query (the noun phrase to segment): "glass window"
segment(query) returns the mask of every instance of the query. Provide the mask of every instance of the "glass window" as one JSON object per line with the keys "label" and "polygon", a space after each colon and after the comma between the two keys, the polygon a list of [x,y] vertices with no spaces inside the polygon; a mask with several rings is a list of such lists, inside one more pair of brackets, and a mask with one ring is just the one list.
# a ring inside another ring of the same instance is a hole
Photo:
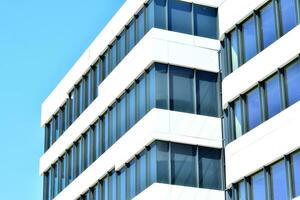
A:
{"label": "glass window", "polygon": [[126,184],[127,186],[126,179],[126,171],[124,167],[120,172],[118,178],[119,181],[118,186],[119,184],[118,191],[118,195],[119,195],[118,199],[121,200],[126,200]]}
{"label": "glass window", "polygon": [[119,104],[118,102],[119,110],[118,109],[119,114],[120,134],[121,136],[125,133],[127,129],[127,125],[126,121],[127,119],[126,114],[127,116],[126,107],[126,96],[125,94],[122,96],[121,96]]}
{"label": "glass window", "polygon": [[145,115],[146,111],[146,88],[145,77],[144,75],[139,79],[138,83],[137,88],[138,86],[138,119],[140,119]]}
{"label": "glass window", "polygon": [[265,180],[264,171],[260,172],[251,177],[251,182],[252,196],[253,200],[266,200],[266,195]]}
{"label": "glass window", "polygon": [[85,107],[85,95],[86,97],[85,92],[85,81],[83,78],[80,82],[79,87],[79,113],[82,113],[84,111]]}
{"label": "glass window", "polygon": [[111,44],[110,53],[110,57],[111,61],[110,66],[110,72],[116,67],[117,63],[117,47],[116,42],[114,42]]}
{"label": "glass window", "polygon": [[160,183],[169,183],[169,144],[165,142],[157,141],[156,144],[157,152],[156,157],[157,155],[157,182]]}
{"label": "glass window", "polygon": [[138,166],[139,172],[138,177],[139,181],[138,186],[139,184],[139,192],[141,192],[145,190],[147,186],[147,170],[146,155],[147,155],[145,151],[143,152],[139,155],[138,163],[139,167]]}
{"label": "glass window", "polygon": [[271,172],[272,192],[273,200],[286,200],[288,199],[287,180],[285,164],[284,160],[279,162],[271,166]]}
{"label": "glass window", "polygon": [[108,175],[103,179],[102,184],[102,199],[105,200],[109,200],[109,188]]}
{"label": "glass window", "polygon": [[93,200],[101,200],[101,192],[99,191],[101,191],[100,187],[101,187],[100,183],[99,183],[93,187]]}
{"label": "glass window", "polygon": [[137,41],[140,41],[143,37],[145,34],[145,9],[143,8],[140,12],[137,17]]}
{"label": "glass window", "polygon": [[44,132],[45,130],[44,139],[45,142],[44,146],[45,144],[44,148],[44,152],[46,152],[49,148],[51,144],[50,135],[50,123],[47,123],[45,126]]}
{"label": "glass window", "polygon": [[241,100],[239,99],[234,102],[234,118],[235,136],[236,138],[240,137],[242,134],[242,115],[241,104]]}
{"label": "glass window", "polygon": [[171,169],[172,179],[171,183],[173,184],[195,187],[197,186],[196,180],[197,182],[196,163],[196,152],[197,148],[195,146],[180,144],[176,144],[172,143],[171,146]]}
{"label": "glass window", "polygon": [[197,90],[197,112],[198,114],[212,116],[217,117],[218,115],[218,96],[217,79],[217,74],[209,72],[199,71],[197,71],[197,80],[196,84]]}
{"label": "glass window", "polygon": [[47,187],[48,194],[47,198],[48,200],[52,200],[52,195],[53,191],[52,187],[53,189],[53,183],[52,179],[53,179],[52,173],[53,175],[53,171],[51,168],[48,172],[48,184],[47,182],[48,189]]}
{"label": "glass window", "polygon": [[136,194],[136,161],[134,160],[130,163],[127,173],[129,189],[129,198],[132,199]]}
{"label": "glass window", "polygon": [[131,20],[133,21],[128,25],[127,35],[128,39],[128,52],[134,47],[136,42],[135,41],[135,20]]}
{"label": "glass window", "polygon": [[242,24],[243,39],[244,49],[244,62],[246,62],[256,55],[257,53],[256,35],[255,22],[254,17],[252,17]]}
{"label": "glass window", "polygon": [[292,168],[292,178],[294,189],[293,187],[294,194],[293,196],[295,197],[300,196],[300,152],[297,152],[291,156],[292,160],[291,162]]}
{"label": "glass window", "polygon": [[291,105],[298,101],[300,98],[300,89],[299,85],[300,81],[300,66],[298,62],[295,62],[289,66],[286,69],[285,67],[286,81],[287,95],[288,101],[288,105]]}
{"label": "glass window", "polygon": [[128,92],[128,97],[127,101],[128,105],[129,123],[129,128],[130,128],[135,124],[136,120],[136,101],[135,97],[136,99],[135,90],[135,86],[132,86],[130,89],[129,94]]}
{"label": "glass window", "polygon": [[230,45],[231,59],[231,63],[232,71],[236,70],[238,67],[239,65],[238,54],[239,56],[238,51],[238,35],[236,30],[235,30],[230,33]]}
{"label": "glass window", "polygon": [[194,70],[180,67],[170,67],[170,109],[172,110],[191,113],[194,113]]}
{"label": "glass window", "polygon": [[238,183],[238,200],[246,200],[246,195],[247,197],[246,190],[246,184],[243,180],[242,182]]}
{"label": "glass window", "polygon": [[73,145],[69,151],[68,149],[68,183],[71,183],[73,179],[74,171],[74,156],[73,158],[74,153],[73,150],[74,152],[74,147]]}
{"label": "glass window", "polygon": [[217,9],[215,8],[194,4],[194,27],[195,33],[196,35],[210,38],[217,39]]}
{"label": "glass window", "polygon": [[70,111],[70,122],[71,120],[70,124],[71,123],[75,120],[76,116],[76,107],[75,96],[75,92],[73,89],[71,93],[70,92],[70,96],[69,98],[71,106],[69,107],[71,108]]}
{"label": "glass window", "polygon": [[272,77],[265,82],[265,93],[267,108],[267,117],[270,118],[272,117],[281,111],[281,103],[280,86],[279,77],[276,73],[276,75]]}
{"label": "glass window", "polygon": [[109,50],[105,50],[107,51],[102,55],[102,65],[104,73],[104,78],[106,78],[110,72],[110,69],[109,62],[110,64],[109,59]]}
{"label": "glass window", "polygon": [[97,120],[94,126],[94,136],[95,140],[94,138],[95,154],[95,159],[97,159],[102,153],[102,142],[103,142],[102,138],[102,134],[101,123],[99,119],[98,122]]}
{"label": "glass window", "polygon": [[203,147],[199,147],[199,186],[202,188],[221,190],[221,151],[217,149]]}
{"label": "glass window", "polygon": [[94,82],[93,77],[94,73],[93,73],[94,71],[92,67],[87,74],[87,84],[86,84],[88,88],[87,89],[87,105],[88,105],[93,101],[94,97]]}
{"label": "glass window", "polygon": [[64,154],[64,155],[61,160],[61,182],[60,180],[61,184],[61,190],[65,188],[67,184],[66,183],[67,167],[67,154]]}
{"label": "glass window", "polygon": [[155,182],[157,182],[157,166],[156,161],[157,163],[157,156],[156,154],[157,150],[155,142],[154,144],[152,144],[149,151],[148,150],[149,164],[149,185],[150,185]]}
{"label": "glass window", "polygon": [[254,128],[260,124],[261,122],[261,110],[260,97],[259,90],[260,89],[256,88],[254,89],[246,95],[246,102],[248,114],[248,130],[250,130]]}
{"label": "glass window", "polygon": [[120,35],[118,39],[118,64],[126,55],[126,36],[125,32],[126,33],[124,29],[123,31]]}
{"label": "glass window", "polygon": [[55,132],[55,136],[54,141],[55,141],[59,138],[60,134],[59,126],[60,122],[60,119],[58,114],[56,114],[54,118],[55,118],[54,121]]}
{"label": "glass window", "polygon": [[59,188],[58,179],[58,175],[59,171],[58,173],[59,168],[58,165],[58,161],[54,166],[53,170],[54,174],[54,197],[58,194]]}
{"label": "glass window", "polygon": [[282,30],[283,34],[287,33],[289,31],[294,27],[297,25],[296,11],[296,7],[295,0],[280,0],[280,6],[281,22]]}
{"label": "glass window", "polygon": [[276,30],[275,23],[276,25],[275,18],[273,2],[269,2],[260,12],[261,27],[262,37],[262,42],[263,48],[265,48],[267,47],[275,41],[277,37],[276,34]]}
{"label": "glass window", "polygon": [[111,138],[110,141],[110,146],[114,144],[117,140],[117,108],[116,104],[113,104],[111,109],[109,113],[110,113],[110,121],[109,119],[111,126],[110,134]]}
{"label": "glass window", "polygon": [[113,172],[109,177],[110,185],[109,190],[110,196],[110,200],[117,200],[117,176],[115,172]]}
{"label": "glass window", "polygon": [[155,20],[154,13],[154,0],[150,0],[148,3],[148,4],[146,8],[146,32],[148,32],[153,26],[154,28],[154,18]]}
{"label": "glass window", "polygon": [[103,116],[102,120],[103,130],[104,135],[103,133],[103,135],[104,139],[103,137],[104,143],[104,151],[105,151],[111,146],[109,146],[110,144],[109,139],[110,141],[109,135],[110,137],[109,130],[109,120],[108,115],[106,112]]}
{"label": "glass window", "polygon": [[169,1],[168,10],[168,20],[169,30],[190,34],[192,34],[192,5],[191,3],[173,0],[171,0]]}
{"label": "glass window", "polygon": [[85,155],[86,153],[86,167],[88,167],[93,161],[92,155],[93,153],[93,129],[92,131],[91,127],[87,133],[86,138],[86,142],[85,147],[86,151]]}
{"label": "glass window", "polygon": [[155,107],[155,68],[154,70],[153,66],[147,74],[147,94],[148,92],[147,99],[147,111],[148,111]]}
{"label": "glass window", "polygon": [[156,106],[157,108],[166,109],[168,108],[168,76],[167,78],[168,72],[168,66],[163,64],[155,64],[155,68],[156,72],[155,77],[156,81],[155,85],[156,97]]}
{"label": "glass window", "polygon": [[162,29],[166,29],[166,0],[154,0],[155,2],[155,27],[158,28]]}

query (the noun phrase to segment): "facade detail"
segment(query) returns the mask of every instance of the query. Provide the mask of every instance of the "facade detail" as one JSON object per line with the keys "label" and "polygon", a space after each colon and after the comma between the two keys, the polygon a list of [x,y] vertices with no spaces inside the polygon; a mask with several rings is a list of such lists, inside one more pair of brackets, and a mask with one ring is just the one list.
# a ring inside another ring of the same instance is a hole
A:
{"label": "facade detail", "polygon": [[40,173],[43,177],[43,200],[153,200],[195,200],[300,200],[300,136],[297,132],[300,128],[297,118],[300,112],[300,57],[299,35],[300,31],[300,0],[127,0],[93,42],[42,104],[41,125],[45,130],[45,151],[40,160]]}

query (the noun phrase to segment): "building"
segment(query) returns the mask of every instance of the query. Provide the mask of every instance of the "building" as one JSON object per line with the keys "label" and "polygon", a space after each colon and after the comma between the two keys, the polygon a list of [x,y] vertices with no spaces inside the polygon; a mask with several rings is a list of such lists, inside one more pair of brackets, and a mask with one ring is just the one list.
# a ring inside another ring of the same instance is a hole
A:
{"label": "building", "polygon": [[190,199],[217,200],[298,200],[300,195],[300,155],[297,151],[300,147],[298,130],[297,115],[300,111],[300,90],[297,86],[300,81],[300,47],[297,36],[300,32],[300,0],[127,0],[124,4],[45,101],[42,106],[41,124],[45,129],[45,151],[40,160],[40,173],[44,178],[43,200],[74,200],[123,200],[127,199],[142,200],[186,200]]}

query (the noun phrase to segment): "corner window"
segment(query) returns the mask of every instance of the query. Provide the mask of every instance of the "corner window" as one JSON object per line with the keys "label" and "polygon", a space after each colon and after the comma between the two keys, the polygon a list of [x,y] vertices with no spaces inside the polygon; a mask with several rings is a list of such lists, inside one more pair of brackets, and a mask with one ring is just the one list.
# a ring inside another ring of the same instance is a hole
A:
{"label": "corner window", "polygon": [[169,144],[164,142],[158,141],[157,143],[156,141],[157,157],[157,182],[160,183],[164,183],[168,184],[169,182]]}
{"label": "corner window", "polygon": [[172,31],[184,33],[188,34],[192,34],[192,4],[190,3],[185,2],[181,1],[171,0],[169,1],[168,10],[168,18],[169,29]]}
{"label": "corner window", "polygon": [[154,0],[155,2],[155,27],[158,28],[162,29],[166,29],[166,0]]}
{"label": "corner window", "polygon": [[156,70],[155,78],[156,84],[155,82],[156,89],[155,87],[156,95],[156,107],[159,108],[164,109],[168,109],[168,66],[163,64],[155,64],[155,72]]}
{"label": "corner window", "polygon": [[214,39],[217,39],[217,9],[215,8],[194,4],[194,25],[195,35],[206,37]]}

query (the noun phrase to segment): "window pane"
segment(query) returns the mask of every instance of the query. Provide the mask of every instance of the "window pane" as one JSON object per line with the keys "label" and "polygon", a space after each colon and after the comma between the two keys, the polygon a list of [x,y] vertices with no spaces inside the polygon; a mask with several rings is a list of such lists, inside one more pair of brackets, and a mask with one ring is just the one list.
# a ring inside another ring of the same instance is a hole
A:
{"label": "window pane", "polygon": [[217,39],[217,9],[215,8],[194,4],[194,20],[195,33],[196,35],[210,38]]}
{"label": "window pane", "polygon": [[125,57],[126,53],[126,38],[125,31],[123,31],[120,35],[118,41],[118,47],[119,51],[117,52],[119,52],[118,57],[119,58],[118,61],[119,62]]}
{"label": "window pane", "polygon": [[156,141],[157,153],[157,182],[160,183],[169,183],[169,148],[169,144],[165,142],[162,142],[158,141],[157,143]]}
{"label": "window pane", "polygon": [[262,40],[263,48],[269,47],[268,46],[271,44],[276,40],[276,35],[275,18],[274,11],[273,2],[271,2],[263,8],[260,12],[261,26],[262,36],[263,42]]}
{"label": "window pane", "polygon": [[278,163],[277,163],[272,166],[271,167],[271,172],[272,186],[272,190],[273,200],[287,200],[288,198],[287,184],[285,163],[286,162],[282,161]]}
{"label": "window pane", "polygon": [[217,80],[217,74],[209,72],[199,71],[197,71],[197,80],[196,84],[197,90],[197,112],[198,114],[212,116],[217,117],[218,115],[218,101]]}
{"label": "window pane", "polygon": [[135,90],[135,86],[132,86],[128,94],[128,100],[130,101],[127,101],[128,105],[129,123],[129,128],[130,128],[135,124],[136,120],[136,108],[135,110],[136,103]]}
{"label": "window pane", "polygon": [[300,196],[300,152],[296,152],[298,153],[292,155],[292,173],[293,177],[292,177],[294,188],[294,197]]}
{"label": "window pane", "polygon": [[237,31],[235,30],[231,32],[230,37],[230,43],[231,59],[231,63],[232,71],[233,71],[237,69],[239,65],[238,58],[238,38]]}
{"label": "window pane", "polygon": [[158,28],[162,29],[166,29],[166,0],[154,0],[155,2],[155,27]]}
{"label": "window pane", "polygon": [[155,69],[153,66],[147,74],[147,111],[148,111],[155,107]]}
{"label": "window pane", "polygon": [[192,34],[192,18],[191,14],[192,10],[192,4],[190,3],[179,1],[174,0],[170,0],[169,2],[168,9],[168,19],[169,29],[173,31],[185,33],[190,34]]}
{"label": "window pane", "polygon": [[156,72],[155,77],[156,84],[155,82],[156,100],[156,106],[157,108],[166,109],[168,108],[168,76],[167,78],[168,72],[168,66],[163,64],[155,64],[155,68]]}
{"label": "window pane", "polygon": [[140,41],[142,39],[145,34],[145,9],[142,9],[138,15],[137,22],[137,41]]}
{"label": "window pane", "polygon": [[282,28],[283,34],[287,33],[289,31],[294,27],[297,25],[296,13],[296,9],[295,0],[280,0],[281,16],[282,24]]}
{"label": "window pane", "polygon": [[126,172],[125,168],[123,168],[120,173],[118,177],[119,181],[119,185],[118,189],[119,191],[118,190],[119,198],[117,199],[122,200],[126,200]]}
{"label": "window pane", "polygon": [[266,81],[265,86],[266,98],[267,106],[267,110],[268,118],[270,118],[280,112],[281,108],[281,101],[280,88],[279,77],[280,76],[276,75]]}
{"label": "window pane", "polygon": [[116,67],[117,63],[117,47],[116,42],[114,42],[111,44],[110,53],[110,57],[111,61],[110,66],[110,71],[111,71]]}
{"label": "window pane", "polygon": [[135,45],[135,20],[132,20],[132,21],[129,25],[127,32],[128,42],[128,53]]}
{"label": "window pane", "polygon": [[129,198],[132,199],[136,194],[136,164],[134,159],[130,164],[130,165],[127,172],[128,172],[127,174],[129,181],[128,179],[129,185],[128,183],[129,187]]}
{"label": "window pane", "polygon": [[198,149],[194,146],[181,144],[171,144],[171,166],[172,180],[172,184],[188,186],[196,187],[197,186],[196,182],[197,178],[196,171],[196,151]]}
{"label": "window pane", "polygon": [[71,105],[70,113],[71,119],[70,118],[71,122],[71,123],[75,120],[76,116],[76,108],[75,95],[75,91],[73,90],[70,94],[70,99],[69,97]]}
{"label": "window pane", "polygon": [[288,100],[288,105],[291,105],[297,102],[300,98],[300,89],[299,85],[300,81],[300,66],[298,62],[295,62],[285,69],[286,79],[287,94]]}
{"label": "window pane", "polygon": [[110,112],[110,120],[109,120],[111,125],[110,132],[111,139],[110,140],[110,146],[112,146],[117,140],[117,109],[116,104],[113,104],[111,109]]}
{"label": "window pane", "polygon": [[242,25],[243,36],[244,52],[244,62],[246,62],[256,55],[257,53],[256,40],[256,36],[255,21],[253,17],[248,20]]}
{"label": "window pane", "polygon": [[108,115],[106,112],[103,116],[102,121],[103,126],[103,130],[104,136],[103,134],[104,139],[103,137],[104,143],[104,151],[105,151],[110,147],[109,144],[110,144],[109,141],[109,135],[110,137],[109,130],[109,120]]}
{"label": "window pane", "polygon": [[60,120],[58,113],[56,116],[55,114],[55,121],[54,119],[55,124],[54,122],[55,126],[54,124],[55,130],[55,140],[54,138],[55,141],[59,138],[60,134],[59,128]]}
{"label": "window pane", "polygon": [[100,189],[101,186],[98,182],[98,184],[94,186],[93,191],[93,200],[101,200],[101,196]]}
{"label": "window pane", "polygon": [[243,181],[239,183],[238,186],[238,200],[246,200],[246,183]]}
{"label": "window pane", "polygon": [[51,168],[48,172],[48,180],[47,187],[48,185],[47,192],[48,190],[48,194],[47,198],[48,196],[47,200],[52,200],[52,189],[53,187],[52,182],[53,184],[52,179],[53,178],[52,175],[53,171]]}
{"label": "window pane", "polygon": [[59,167],[58,169],[58,164],[57,162],[54,166],[54,197],[57,195],[59,190],[58,185],[58,173]]}
{"label": "window pane", "polygon": [[241,136],[242,134],[242,118],[241,103],[240,99],[239,99],[234,102],[234,115],[235,131],[235,137],[237,138]]}
{"label": "window pane", "polygon": [[145,115],[146,109],[146,90],[145,77],[144,75],[139,79],[138,88],[138,119],[140,119]]}
{"label": "window pane", "polygon": [[146,155],[145,151],[141,153],[139,159],[138,158],[139,168],[139,172],[138,177],[139,181],[138,185],[139,183],[139,192],[141,192],[145,190],[147,186],[147,178],[146,180],[147,174],[147,170]]}
{"label": "window pane", "polygon": [[68,152],[68,183],[69,183],[73,180],[74,168],[74,156],[73,158],[74,152],[73,153],[74,149],[74,146],[72,146],[72,147]]}
{"label": "window pane", "polygon": [[252,193],[253,200],[265,200],[266,198],[265,180],[265,177],[263,172],[261,172],[251,177]]}
{"label": "window pane", "polygon": [[61,190],[63,190],[66,186],[66,182],[67,166],[67,154],[65,154],[62,159],[61,162],[61,170],[60,168],[61,172]]}
{"label": "window pane", "polygon": [[157,182],[157,166],[156,161],[157,163],[157,156],[156,154],[157,150],[155,142],[151,147],[148,153],[149,157],[149,179],[150,177],[149,184],[151,185],[153,183]]}
{"label": "window pane", "polygon": [[118,103],[119,109],[119,118],[120,130],[120,134],[121,136],[125,133],[127,129],[126,122],[127,117],[126,116],[127,112],[126,114],[126,95],[124,95],[120,98],[120,102]]}
{"label": "window pane", "polygon": [[199,147],[199,186],[202,188],[221,190],[221,151],[217,149],[203,147]]}
{"label": "window pane", "polygon": [[261,110],[260,99],[259,90],[260,89],[256,88],[246,95],[246,101],[248,113],[248,130],[250,130],[254,128],[260,124],[261,122]]}
{"label": "window pane", "polygon": [[117,176],[115,172],[113,172],[109,178],[110,184],[109,192],[110,194],[110,200],[117,200]]}
{"label": "window pane", "polygon": [[95,147],[95,158],[97,159],[102,153],[102,146],[103,142],[102,133],[102,124],[100,120],[96,121],[94,128],[95,142],[94,141]]}
{"label": "window pane", "polygon": [[103,179],[102,186],[102,199],[105,200],[109,200],[109,188],[108,175]]}
{"label": "window pane", "polygon": [[150,0],[148,3],[148,5],[146,9],[146,16],[147,14],[146,18],[147,24],[146,22],[147,27],[146,28],[146,32],[148,32],[153,26],[154,28],[154,18],[155,20],[154,13],[154,0]]}
{"label": "window pane", "polygon": [[106,78],[110,72],[109,61],[109,57],[108,50],[107,50],[102,57],[102,65],[104,72],[104,78]]}
{"label": "window pane", "polygon": [[194,70],[180,67],[170,67],[170,109],[172,110],[191,113],[194,113]]}

